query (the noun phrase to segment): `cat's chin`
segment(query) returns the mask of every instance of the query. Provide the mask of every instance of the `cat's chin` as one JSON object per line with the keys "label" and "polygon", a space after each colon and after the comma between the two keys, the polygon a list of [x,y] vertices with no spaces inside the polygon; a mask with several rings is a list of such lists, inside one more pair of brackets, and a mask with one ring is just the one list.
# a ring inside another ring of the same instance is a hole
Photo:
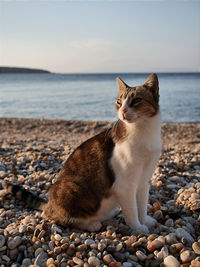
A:
{"label": "cat's chin", "polygon": [[129,124],[138,122],[138,118],[129,118],[123,119],[124,118],[121,119],[124,123]]}

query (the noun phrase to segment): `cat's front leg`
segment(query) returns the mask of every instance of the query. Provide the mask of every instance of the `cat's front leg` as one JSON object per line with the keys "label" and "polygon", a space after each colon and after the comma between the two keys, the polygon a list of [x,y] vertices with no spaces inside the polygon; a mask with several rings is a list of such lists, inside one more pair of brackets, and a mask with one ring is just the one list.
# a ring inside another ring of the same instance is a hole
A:
{"label": "cat's front leg", "polygon": [[127,225],[129,225],[133,230],[135,234],[144,234],[149,233],[149,231],[146,225],[140,223],[138,216],[138,210],[136,198],[136,190],[130,190],[130,189],[118,194],[118,201],[122,209],[123,214],[124,214]]}
{"label": "cat's front leg", "polygon": [[153,218],[152,217],[147,215],[147,206],[149,194],[149,182],[146,182],[139,186],[137,193],[137,203],[138,209],[139,219],[141,223],[146,225],[149,229],[150,228],[156,225],[157,221]]}

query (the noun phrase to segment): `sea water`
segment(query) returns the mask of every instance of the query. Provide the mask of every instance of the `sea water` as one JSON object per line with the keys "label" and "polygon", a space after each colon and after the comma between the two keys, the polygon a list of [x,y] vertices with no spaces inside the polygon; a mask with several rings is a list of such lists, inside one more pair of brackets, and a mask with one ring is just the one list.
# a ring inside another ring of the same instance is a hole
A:
{"label": "sea water", "polygon": [[[118,90],[115,77],[120,76],[128,85],[133,86],[140,85],[145,81],[149,74],[141,73],[133,74],[129,73],[103,74],[57,74],[51,73],[49,74],[0,74],[0,117],[44,118],[53,119],[99,120],[106,121],[104,120],[112,121],[117,118],[114,103]],[[162,114],[162,118],[164,122],[200,122],[200,73],[158,73],[160,88],[160,106]]]}

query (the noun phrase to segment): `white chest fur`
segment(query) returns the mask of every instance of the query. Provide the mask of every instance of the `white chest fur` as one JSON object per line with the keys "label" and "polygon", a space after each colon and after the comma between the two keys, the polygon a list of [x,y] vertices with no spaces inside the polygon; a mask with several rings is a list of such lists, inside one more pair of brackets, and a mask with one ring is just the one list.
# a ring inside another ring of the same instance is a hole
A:
{"label": "white chest fur", "polygon": [[147,181],[151,178],[153,172],[160,154],[161,148],[161,123],[160,114],[156,115],[143,124],[138,125],[135,123],[127,125],[128,136],[126,140],[122,143],[116,144],[111,160],[111,164],[115,174],[116,179],[113,187],[114,191],[121,191],[125,190],[133,185],[137,187],[139,183],[143,183]]}
{"label": "white chest fur", "polygon": [[114,182],[111,190],[116,201],[121,207],[126,219],[127,224],[138,233],[147,233],[148,229],[146,225],[151,226],[155,223],[155,220],[147,216],[147,207],[149,188],[149,182],[154,170],[161,151],[161,123],[160,114],[157,114],[156,116],[149,118],[147,122],[139,125],[137,124],[130,124],[127,129],[128,133],[128,137],[124,142],[116,144],[113,153],[111,160],[111,165],[115,174],[115,182]]}

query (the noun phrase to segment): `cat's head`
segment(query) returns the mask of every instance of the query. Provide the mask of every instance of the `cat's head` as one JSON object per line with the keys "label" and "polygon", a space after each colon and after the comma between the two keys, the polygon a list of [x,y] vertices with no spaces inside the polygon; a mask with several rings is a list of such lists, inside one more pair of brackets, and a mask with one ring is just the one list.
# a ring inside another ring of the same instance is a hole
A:
{"label": "cat's head", "polygon": [[137,122],[146,118],[152,117],[156,115],[159,109],[159,85],[158,78],[156,74],[151,74],[147,79],[143,85],[134,87],[129,86],[118,77],[117,81],[119,88],[119,92],[115,104],[118,114],[119,119],[127,123]]}

